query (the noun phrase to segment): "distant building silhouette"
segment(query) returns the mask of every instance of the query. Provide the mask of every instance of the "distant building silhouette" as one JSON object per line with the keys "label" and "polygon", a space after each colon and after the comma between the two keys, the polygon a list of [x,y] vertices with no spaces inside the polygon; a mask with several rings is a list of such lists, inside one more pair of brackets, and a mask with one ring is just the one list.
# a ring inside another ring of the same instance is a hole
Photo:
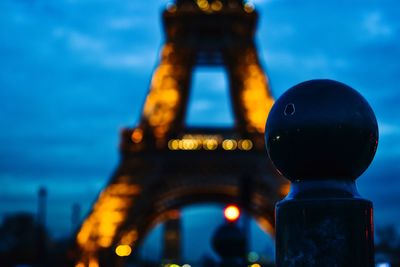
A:
{"label": "distant building silhouette", "polygon": [[43,257],[39,241],[44,240],[45,243],[47,239],[46,232],[42,225],[37,223],[33,214],[27,213],[19,213],[11,215],[5,217],[0,229],[0,266],[4,267],[13,266],[17,264],[37,264],[43,261]]}
{"label": "distant building silhouette", "polygon": [[377,262],[383,263],[386,262],[391,264],[390,267],[400,267],[400,235],[392,224],[384,227],[378,228],[376,231],[375,257]]}
{"label": "distant building silhouette", "polygon": [[74,203],[72,206],[71,213],[71,227],[72,233],[74,233],[79,225],[81,217],[81,207],[78,203]]}
{"label": "distant building silhouette", "polygon": [[[38,220],[38,224],[42,229],[46,229],[46,224],[47,202],[47,189],[43,186],[39,188],[38,193],[38,214],[37,216]],[[37,233],[36,242],[37,242],[36,247],[37,245],[37,261],[42,264],[46,263],[47,257],[47,237],[44,231]]]}
{"label": "distant building silhouette", "polygon": [[44,227],[46,226],[46,221],[47,203],[47,189],[44,187],[40,187],[38,191],[38,204],[37,219],[38,223]]}

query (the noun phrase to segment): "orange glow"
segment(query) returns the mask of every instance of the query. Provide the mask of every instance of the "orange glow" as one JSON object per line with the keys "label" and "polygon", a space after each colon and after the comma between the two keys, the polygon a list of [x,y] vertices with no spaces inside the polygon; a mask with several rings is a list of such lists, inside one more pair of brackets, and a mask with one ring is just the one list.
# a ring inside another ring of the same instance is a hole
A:
{"label": "orange glow", "polygon": [[239,149],[247,151],[247,150],[251,150],[253,146],[253,145],[252,141],[248,139],[243,139],[245,140],[240,140],[239,143]]}
{"label": "orange glow", "polygon": [[170,140],[168,143],[168,148],[171,150],[178,150],[179,148],[179,140],[172,139],[174,140]]}
{"label": "orange glow", "polygon": [[287,184],[283,184],[280,189],[280,191],[279,189],[281,195],[284,196],[288,195],[288,194],[290,191],[290,183],[285,183]]}
{"label": "orange glow", "polygon": [[89,260],[89,264],[88,267],[99,267],[99,264],[97,259],[96,258],[92,258]]}
{"label": "orange glow", "polygon": [[203,148],[207,150],[215,150],[218,146],[218,142],[214,139],[208,139],[206,140],[205,140],[203,144]]}
{"label": "orange glow", "polygon": [[91,213],[84,222],[77,236],[77,241],[82,250],[88,252],[97,250],[100,248],[107,248],[111,246],[114,238],[117,233],[118,228],[126,218],[129,207],[133,204],[132,200],[135,195],[139,194],[141,190],[139,186],[126,183],[116,183],[108,186],[100,195]]}
{"label": "orange glow", "polygon": [[224,150],[233,150],[237,148],[237,142],[234,140],[228,139],[223,141],[222,146]]}
{"label": "orange glow", "polygon": [[85,267],[85,265],[81,262],[80,262],[76,264],[75,267]]}
{"label": "orange glow", "polygon": [[261,267],[261,265],[257,263],[255,263],[250,266],[252,267]]}
{"label": "orange glow", "polygon": [[240,59],[240,63],[237,67],[237,72],[241,74],[239,79],[243,82],[240,85],[240,96],[239,100],[247,127],[247,131],[254,132],[263,133],[268,114],[274,102],[269,90],[269,82],[259,63],[255,48],[248,48],[243,54]]}
{"label": "orange glow", "polygon": [[269,221],[265,218],[261,217],[257,217],[256,219],[257,223],[262,230],[267,233],[273,236],[274,236],[275,233],[274,228],[270,221]]}
{"label": "orange glow", "polygon": [[132,250],[130,246],[128,245],[118,245],[115,250],[115,252],[118,256],[123,257],[129,256],[131,254]]}
{"label": "orange glow", "polygon": [[140,143],[142,141],[143,137],[143,130],[139,128],[135,129],[132,133],[132,134],[131,138],[134,143]]}
{"label": "orange glow", "polygon": [[245,12],[250,13],[254,11],[254,5],[250,3],[245,3],[244,8]]}
{"label": "orange glow", "polygon": [[232,222],[236,221],[239,217],[240,215],[240,211],[238,207],[234,205],[230,205],[226,207],[224,211],[224,215],[227,220]]}
{"label": "orange glow", "polygon": [[172,210],[170,211],[169,211],[166,215],[168,219],[172,220],[176,220],[180,218],[180,211],[178,210]]}
{"label": "orange glow", "polygon": [[184,139],[180,142],[182,142],[182,146],[184,150],[191,150],[196,149],[198,145],[197,144],[194,140],[190,139]]}
{"label": "orange glow", "polygon": [[186,75],[187,70],[181,65],[176,62],[176,58],[173,56],[175,52],[174,46],[171,44],[166,44],[163,48],[161,55],[161,61],[159,66],[154,72],[151,82],[150,91],[146,99],[143,111],[143,117],[153,129],[154,133],[157,138],[163,138],[169,129],[177,114],[179,105],[181,101],[180,90],[180,85]]}
{"label": "orange glow", "polygon": [[209,4],[207,0],[197,0],[197,4],[201,10],[202,9],[204,11],[208,10],[209,8]]}
{"label": "orange glow", "polygon": [[121,239],[121,243],[128,244],[132,244],[137,240],[138,236],[138,234],[136,230],[135,229],[128,231],[123,234]]}
{"label": "orange glow", "polygon": [[251,150],[253,147],[253,142],[248,139],[242,139],[238,140],[232,139],[222,139],[222,137],[217,135],[184,135],[182,139],[172,139],[168,141],[168,146],[169,150],[198,150],[202,149],[207,150],[216,150],[220,145],[225,150],[229,151],[233,150],[238,149],[245,151]]}
{"label": "orange glow", "polygon": [[214,11],[220,11],[223,7],[223,5],[221,1],[218,0],[216,1],[211,4],[211,9]]}

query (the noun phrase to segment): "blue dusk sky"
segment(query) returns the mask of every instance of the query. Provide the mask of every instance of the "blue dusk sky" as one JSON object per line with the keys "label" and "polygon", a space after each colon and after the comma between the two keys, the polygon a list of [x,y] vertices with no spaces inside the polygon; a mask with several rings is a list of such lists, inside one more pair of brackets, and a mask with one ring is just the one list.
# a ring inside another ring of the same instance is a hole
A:
{"label": "blue dusk sky", "polygon": [[[119,129],[137,124],[163,39],[160,14],[167,1],[155,0],[140,1],[136,0],[0,0],[0,128],[0,220],[6,215],[21,211],[36,212],[38,187],[45,186],[48,190],[48,226],[52,235],[58,237],[68,235],[71,231],[70,217],[72,203],[80,203],[84,215],[118,164]],[[359,193],[374,202],[376,227],[397,223],[400,219],[400,106],[399,80],[400,76],[400,3],[396,0],[334,0],[330,1],[312,0],[259,0],[254,2],[260,14],[259,26],[256,39],[260,58],[271,82],[272,93],[276,99],[290,87],[305,80],[316,78],[336,79],[357,89],[369,102],[376,113],[380,130],[380,142],[374,162],[358,181]],[[227,99],[227,82],[221,68],[196,69],[187,120],[189,125],[228,125],[233,122]]]}

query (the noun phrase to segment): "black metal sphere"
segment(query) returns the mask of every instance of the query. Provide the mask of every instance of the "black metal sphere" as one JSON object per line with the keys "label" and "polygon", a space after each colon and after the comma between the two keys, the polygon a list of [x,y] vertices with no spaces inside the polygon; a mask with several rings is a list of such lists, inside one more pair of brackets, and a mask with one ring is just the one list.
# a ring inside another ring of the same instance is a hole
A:
{"label": "black metal sphere", "polygon": [[342,83],[331,80],[311,80],[299,84],[291,88],[277,100],[270,111],[266,126],[265,136],[267,151],[272,161],[280,173],[292,181],[336,179],[347,180],[354,180],[364,172],[371,162],[376,152],[378,141],[378,128],[376,119],[373,111],[367,102],[357,91]]}

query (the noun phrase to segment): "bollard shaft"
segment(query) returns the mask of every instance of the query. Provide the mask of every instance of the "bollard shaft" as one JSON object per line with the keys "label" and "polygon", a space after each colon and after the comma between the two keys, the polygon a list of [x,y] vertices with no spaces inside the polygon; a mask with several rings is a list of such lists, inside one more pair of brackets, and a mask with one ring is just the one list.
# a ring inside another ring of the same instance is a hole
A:
{"label": "bollard shaft", "polygon": [[276,211],[276,262],[278,267],[374,267],[373,233],[372,212],[372,202],[359,198],[330,198],[326,199],[310,198],[296,198],[294,199],[284,200],[277,204]]}

